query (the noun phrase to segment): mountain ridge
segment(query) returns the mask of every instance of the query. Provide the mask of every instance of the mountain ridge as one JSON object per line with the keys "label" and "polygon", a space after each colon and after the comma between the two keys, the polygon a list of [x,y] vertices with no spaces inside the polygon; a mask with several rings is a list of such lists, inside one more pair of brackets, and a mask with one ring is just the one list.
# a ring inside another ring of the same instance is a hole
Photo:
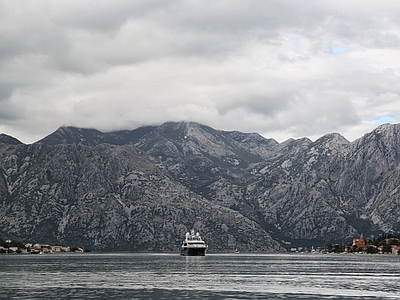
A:
{"label": "mountain ridge", "polygon": [[[3,203],[0,210],[1,226],[17,237],[35,237],[31,215],[40,215],[40,205],[32,212],[26,199],[33,199],[45,207],[53,200],[52,214],[47,215],[48,229],[61,239],[71,239],[71,235],[63,235],[69,227],[78,236],[87,236],[79,242],[104,250],[112,244],[119,249],[126,247],[138,251],[155,251],[172,249],[155,226],[155,218],[166,228],[175,245],[185,230],[190,230],[189,220],[180,214],[176,215],[176,209],[185,211],[190,203],[199,203],[191,214],[193,218],[201,213],[203,221],[197,223],[204,237],[208,237],[219,251],[237,246],[250,251],[279,251],[278,241],[335,241],[349,239],[359,234],[376,234],[381,231],[400,230],[400,189],[396,186],[400,175],[400,124],[382,125],[351,143],[338,133],[327,134],[314,141],[307,138],[292,139],[279,143],[273,139],[267,139],[256,133],[217,130],[194,122],[168,122],[158,126],[140,127],[136,129],[106,133],[93,129],[62,127],[39,141],[30,145],[18,144],[2,144],[0,166],[0,196]],[[141,219],[160,245],[149,247],[144,234],[133,230],[132,226],[140,224]],[[152,176],[169,186],[162,201],[156,197],[165,188],[149,181]],[[65,218],[64,204],[71,210],[70,200],[76,202],[76,217]],[[250,228],[256,228],[259,235],[269,242],[255,245],[251,241],[254,237]],[[173,201],[178,189],[193,196],[180,198],[176,208]],[[216,247],[215,235],[225,234],[230,238]],[[104,209],[95,213],[86,201],[90,197],[92,205],[97,202]],[[246,225],[244,230],[226,216],[238,218]],[[85,213],[97,222],[96,228],[90,227]],[[203,206],[212,207],[224,217],[215,217],[213,210],[204,210]],[[138,212],[134,210],[133,199],[142,203]],[[139,161],[145,162],[153,171],[140,167]],[[139,179],[146,183],[147,188],[135,185]],[[137,180],[127,182],[122,179],[133,175]],[[23,223],[15,221],[20,214],[24,216]],[[133,246],[133,237],[139,238],[138,246]],[[113,228],[114,239],[105,227]],[[118,225],[109,222],[109,218],[116,218]],[[102,212],[110,217],[94,217]],[[163,216],[169,216],[169,221],[162,223]],[[85,234],[85,226],[90,228],[90,234]],[[117,234],[119,228],[124,228],[123,234]],[[158,200],[165,204],[157,208]],[[204,218],[212,225],[204,225]],[[160,217],[155,211],[164,212]]]}

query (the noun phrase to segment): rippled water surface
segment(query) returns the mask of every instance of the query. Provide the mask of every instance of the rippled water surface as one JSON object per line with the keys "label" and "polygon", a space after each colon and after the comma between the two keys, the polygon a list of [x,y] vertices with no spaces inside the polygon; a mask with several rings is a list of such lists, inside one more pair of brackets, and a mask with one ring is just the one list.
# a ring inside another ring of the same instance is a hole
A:
{"label": "rippled water surface", "polygon": [[298,254],[276,255],[238,254],[209,254],[204,257],[183,257],[176,254],[98,254],[88,254],[0,255],[0,299],[7,299],[230,299],[400,299],[400,256],[378,255],[314,255]]}

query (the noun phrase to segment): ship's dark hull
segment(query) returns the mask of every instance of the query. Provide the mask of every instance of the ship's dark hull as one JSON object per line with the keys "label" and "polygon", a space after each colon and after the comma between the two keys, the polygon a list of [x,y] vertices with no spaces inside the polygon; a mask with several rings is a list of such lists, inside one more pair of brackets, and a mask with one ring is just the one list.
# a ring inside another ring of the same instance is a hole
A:
{"label": "ship's dark hull", "polygon": [[181,255],[186,256],[205,256],[207,248],[183,248],[181,251]]}

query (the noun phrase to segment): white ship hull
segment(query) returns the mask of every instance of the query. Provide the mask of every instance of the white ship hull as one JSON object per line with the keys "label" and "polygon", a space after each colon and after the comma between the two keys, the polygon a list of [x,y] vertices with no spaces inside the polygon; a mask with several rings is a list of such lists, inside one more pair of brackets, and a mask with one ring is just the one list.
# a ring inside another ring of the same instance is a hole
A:
{"label": "white ship hull", "polygon": [[208,247],[205,243],[201,238],[199,234],[199,233],[194,234],[194,230],[192,230],[191,233],[186,233],[185,238],[185,239],[182,244],[180,254],[184,256],[205,256],[205,255],[207,251]]}
{"label": "white ship hull", "polygon": [[184,247],[181,250],[181,255],[186,256],[205,256],[207,249],[207,247],[198,248],[194,248]]}

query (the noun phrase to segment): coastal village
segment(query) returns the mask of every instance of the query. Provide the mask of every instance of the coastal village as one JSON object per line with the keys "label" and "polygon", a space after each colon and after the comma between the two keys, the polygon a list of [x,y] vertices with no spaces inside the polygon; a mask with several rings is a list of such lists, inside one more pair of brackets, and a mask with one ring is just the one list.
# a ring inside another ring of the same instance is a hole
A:
{"label": "coastal village", "polygon": [[8,239],[4,240],[0,238],[0,254],[10,254],[14,253],[23,254],[33,254],[56,253],[76,252],[77,253],[89,252],[91,251],[83,248],[85,247],[72,247],[64,245],[53,245],[37,243],[33,244],[34,243],[24,243]]}
{"label": "coastal village", "polygon": [[382,235],[376,239],[372,237],[366,240],[361,233],[361,236],[353,239],[352,242],[346,245],[340,244],[333,244],[329,242],[325,243],[324,247],[318,247],[316,248],[312,247],[310,251],[304,247],[290,248],[290,251],[298,253],[300,252],[323,253],[347,253],[370,254],[387,254],[400,255],[400,233],[396,236],[390,234],[386,235]]}
{"label": "coastal village", "polygon": [[380,243],[380,245],[376,245],[376,241],[374,244],[372,240],[365,240],[362,235],[358,238],[354,238],[351,246],[345,247],[345,251],[348,252],[369,253],[372,254],[385,254],[383,253],[389,254],[400,255],[400,242],[398,237],[387,237],[383,239],[384,243]]}

